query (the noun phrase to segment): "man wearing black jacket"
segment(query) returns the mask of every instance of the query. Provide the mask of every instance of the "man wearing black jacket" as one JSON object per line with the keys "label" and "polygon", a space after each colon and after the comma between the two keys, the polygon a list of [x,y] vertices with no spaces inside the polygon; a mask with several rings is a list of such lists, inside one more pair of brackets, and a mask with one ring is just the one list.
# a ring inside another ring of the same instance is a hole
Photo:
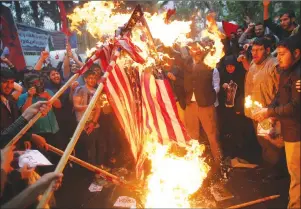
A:
{"label": "man wearing black jacket", "polygon": [[[14,86],[14,82],[16,77],[16,73],[12,70],[8,68],[2,67],[1,66],[0,77],[0,99],[1,97],[0,104],[0,111],[1,115],[0,126],[0,131],[2,131],[10,126],[21,114],[18,107],[17,106],[16,102],[11,98],[11,94],[13,90]],[[32,134],[28,133],[28,134],[24,135],[24,139],[31,139],[31,141],[35,143],[38,147],[44,147],[46,144],[46,140],[42,137],[36,134]],[[3,147],[6,143],[2,143],[2,139],[1,137],[0,143],[0,147]]]}
{"label": "man wearing black jacket", "polygon": [[269,117],[275,117],[279,119],[281,123],[281,131],[285,144],[285,148],[288,171],[289,171],[291,178],[288,208],[300,208],[300,150],[301,146],[300,137],[300,94],[296,88],[296,82],[300,79],[301,71],[301,43],[299,33],[279,43],[277,48],[278,54],[277,58],[279,62],[279,66],[282,70],[280,80],[278,93],[275,99],[268,108],[263,108],[254,115],[254,120],[261,121]]}
{"label": "man wearing black jacket", "polygon": [[190,138],[200,140],[200,121],[208,138],[210,145],[211,152],[215,162],[215,167],[217,170],[221,168],[222,153],[220,148],[219,139],[219,134],[217,122],[217,118],[216,109],[214,105],[216,99],[217,93],[214,88],[212,83],[213,77],[213,70],[204,64],[204,58],[206,54],[198,47],[200,46],[196,43],[191,44],[190,53],[192,60],[187,60],[187,63],[184,68],[184,85],[186,101],[185,114],[185,125]]}

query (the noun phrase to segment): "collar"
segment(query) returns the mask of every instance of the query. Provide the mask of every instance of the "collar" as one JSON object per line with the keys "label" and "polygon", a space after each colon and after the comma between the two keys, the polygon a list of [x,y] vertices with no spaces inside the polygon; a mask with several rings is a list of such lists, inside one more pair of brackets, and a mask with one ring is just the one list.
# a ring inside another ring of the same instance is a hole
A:
{"label": "collar", "polygon": [[4,95],[0,95],[1,100],[5,105],[8,101],[8,100]]}

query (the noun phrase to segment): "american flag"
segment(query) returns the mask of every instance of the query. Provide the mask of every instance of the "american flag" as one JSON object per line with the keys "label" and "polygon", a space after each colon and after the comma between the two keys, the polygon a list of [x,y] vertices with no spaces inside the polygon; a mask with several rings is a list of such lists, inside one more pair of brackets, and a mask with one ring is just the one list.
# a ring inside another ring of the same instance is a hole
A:
{"label": "american flag", "polygon": [[141,173],[142,165],[145,157],[144,148],[147,137],[150,134],[163,144],[173,141],[181,146],[185,145],[189,138],[184,127],[179,118],[175,99],[171,88],[169,82],[161,72],[156,71],[156,73],[140,70],[129,63],[125,63],[118,55],[121,53],[115,53],[117,48],[127,52],[134,62],[143,63],[144,59],[139,54],[139,48],[133,44],[128,36],[116,40],[114,44],[103,45],[97,54],[103,69],[112,69],[109,76],[105,82],[105,90],[108,99],[116,115],[130,145],[132,153],[136,162],[136,169],[137,173]]}

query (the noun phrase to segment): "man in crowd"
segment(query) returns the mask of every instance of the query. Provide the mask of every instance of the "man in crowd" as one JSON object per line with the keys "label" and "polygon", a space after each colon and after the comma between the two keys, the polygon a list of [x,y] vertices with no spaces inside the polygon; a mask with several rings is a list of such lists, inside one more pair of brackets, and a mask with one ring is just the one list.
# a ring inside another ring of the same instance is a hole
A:
{"label": "man in crowd", "polygon": [[239,27],[238,29],[237,27],[236,34],[237,38],[239,39],[242,34],[243,34],[244,30],[244,28],[243,27]]}
{"label": "man in crowd", "polygon": [[[71,89],[68,88],[59,98],[61,102],[62,106],[61,108],[55,108],[54,111],[60,130],[60,136],[62,136],[63,145],[62,149],[66,147],[68,143],[70,138],[71,138],[76,126],[76,121],[74,113],[73,115],[72,95],[74,91],[78,84],[74,82],[71,86]],[[56,68],[49,68],[47,69],[48,73],[48,76],[49,80],[46,84],[46,89],[48,89],[55,93],[66,83],[63,81],[59,72]]]}
{"label": "man in crowd", "polygon": [[[16,77],[16,73],[13,71],[7,68],[3,67],[1,67],[0,80],[1,84],[0,93],[1,100],[0,105],[1,116],[0,125],[0,130],[2,131],[11,125],[21,114],[18,107],[16,102],[12,99],[12,93],[14,89],[14,85]],[[23,139],[29,139],[33,142],[39,147],[42,148],[46,146],[46,141],[43,137],[36,134],[31,134],[29,133],[24,135]]]}
{"label": "man in crowd", "polygon": [[[17,105],[21,110],[23,112],[31,105],[39,101],[49,101],[54,94],[51,90],[44,88],[44,82],[39,76],[35,74],[30,74],[25,79],[25,84],[27,88],[27,93],[22,94],[19,98]],[[36,133],[38,133],[47,139],[47,142],[58,148],[62,149],[62,144],[61,139],[58,135],[59,127],[53,110],[50,110],[46,117],[40,119],[32,126],[32,130]],[[61,108],[61,104],[60,100],[56,99],[53,103],[53,108]]]}
{"label": "man in crowd", "polygon": [[212,154],[215,161],[215,168],[220,169],[222,157],[219,141],[219,133],[217,125],[217,120],[216,109],[214,105],[216,101],[216,97],[217,93],[214,88],[212,83],[213,81],[213,69],[211,69],[202,62],[205,56],[205,53],[201,51],[198,44],[194,42],[190,48],[190,53],[192,60],[188,61],[185,67],[184,74],[184,87],[186,94],[185,122],[188,133],[192,139],[200,139],[200,121],[208,138]]}
{"label": "man in crowd", "polygon": [[[265,29],[263,24],[259,22],[260,23],[253,24],[255,23],[250,23],[245,31],[240,37],[238,41],[238,42],[240,45],[249,44],[253,42],[256,38],[259,38],[264,36],[264,33]],[[250,38],[252,39],[247,39],[248,34],[253,33],[253,30],[255,33],[255,37]]]}
{"label": "man in crowd", "polygon": [[[277,64],[277,60],[270,55],[270,46],[269,41],[263,38],[258,38],[253,42],[252,53],[253,58],[246,76],[245,85],[245,97],[250,96],[252,100],[260,103],[263,107],[267,107],[272,101],[274,99],[277,92],[279,80],[279,76],[278,72],[276,68]],[[258,141],[262,148],[262,155],[264,162],[270,165],[275,165],[278,161],[280,157],[281,150],[273,145],[267,140],[260,136],[257,136]],[[253,120],[254,124],[255,130],[257,130],[258,123],[254,119],[251,112],[250,108],[245,108],[245,115]]]}
{"label": "man in crowd", "polygon": [[300,37],[294,36],[286,39],[279,43],[277,48],[278,52],[277,58],[279,62],[279,67],[283,70],[280,77],[279,90],[277,96],[273,102],[269,107],[262,109],[254,114],[254,120],[260,121],[269,117],[275,117],[279,119],[281,123],[281,129],[284,141],[285,141],[285,148],[287,165],[291,178],[289,194],[289,201],[288,208],[300,208],[300,152],[301,148],[300,143],[300,93],[298,92],[296,84],[300,78],[301,72],[301,44]]}
{"label": "man in crowd", "polygon": [[[98,121],[100,116],[101,110],[102,101],[100,99],[97,103],[90,115],[86,123],[84,130],[81,135],[76,147],[76,151],[79,157],[80,158],[87,161],[92,164],[97,165],[103,165],[104,161],[105,153],[105,146],[104,144],[105,140],[99,137],[100,133],[99,132],[99,125]],[[89,69],[84,75],[85,85],[77,88],[73,96],[73,100],[74,108],[76,115],[77,122],[79,122],[83,116],[83,115],[87,108],[89,103],[91,100],[96,90],[97,82],[97,76],[95,72]]]}
{"label": "man in crowd", "polygon": [[263,13],[264,18],[264,22],[265,26],[269,28],[275,35],[277,35],[280,40],[281,40],[292,35],[297,33],[299,29],[300,26],[295,22],[295,13],[292,11],[288,11],[281,14],[280,15],[280,25],[277,24],[273,22],[271,18],[269,16],[269,6],[271,1],[269,0],[263,0],[264,14]]}

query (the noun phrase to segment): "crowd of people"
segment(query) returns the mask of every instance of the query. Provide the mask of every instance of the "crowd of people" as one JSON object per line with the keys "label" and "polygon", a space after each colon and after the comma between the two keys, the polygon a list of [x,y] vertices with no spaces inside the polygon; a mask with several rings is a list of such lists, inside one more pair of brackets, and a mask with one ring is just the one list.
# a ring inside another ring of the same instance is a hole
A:
{"label": "crowd of people", "polygon": [[[175,58],[172,66],[165,73],[171,84],[177,103],[179,115],[190,137],[208,145],[214,160],[211,171],[219,178],[224,176],[227,159],[238,157],[257,163],[264,167],[269,168],[277,175],[285,173],[287,167],[290,177],[289,208],[300,208],[300,83],[301,33],[293,12],[285,12],[280,15],[280,26],[273,22],[269,15],[269,1],[264,1],[264,22],[255,24],[250,21],[247,28],[240,27],[228,38],[223,40],[225,55],[214,70],[203,63],[206,52],[200,50],[200,46],[210,45],[209,40],[195,41],[182,48],[176,45],[170,48],[158,47],[158,51],[168,52],[170,56]],[[0,104],[1,118],[0,126],[1,134],[1,208],[26,207],[37,202],[37,197],[50,185],[51,181],[56,180],[54,191],[61,184],[62,174],[52,173],[48,167],[39,167],[34,170],[43,175],[39,180],[28,187],[28,179],[34,168],[23,167],[19,169],[15,160],[26,148],[38,149],[54,164],[58,163],[59,157],[47,151],[49,144],[64,151],[96,90],[99,81],[104,72],[100,65],[96,63],[75,81],[67,91],[50,105],[49,100],[84,63],[79,56],[73,54],[67,42],[65,56],[62,62],[56,67],[49,65],[43,66],[50,53],[43,51],[33,70],[17,70],[7,57],[1,55],[1,100]],[[78,141],[73,154],[79,158],[103,169],[108,170],[128,162],[123,151],[128,150],[124,136],[104,92],[93,110]],[[6,146],[9,142],[38,112],[43,115],[32,127],[14,146]],[[280,124],[281,129],[264,135],[260,134],[258,127],[267,117],[272,125]],[[261,104],[257,111],[245,107],[245,100],[247,96]],[[96,175],[96,181],[101,177]]]}

